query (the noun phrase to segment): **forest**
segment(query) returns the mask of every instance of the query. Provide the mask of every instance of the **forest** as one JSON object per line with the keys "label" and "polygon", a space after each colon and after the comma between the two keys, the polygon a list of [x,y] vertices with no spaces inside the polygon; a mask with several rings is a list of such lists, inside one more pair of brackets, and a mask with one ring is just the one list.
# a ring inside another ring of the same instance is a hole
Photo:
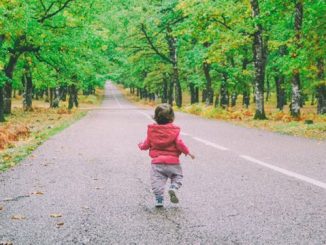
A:
{"label": "forest", "polygon": [[263,1],[255,0],[220,0],[140,1],[112,1],[112,7],[109,15],[111,26],[110,50],[116,50],[109,56],[115,67],[109,71],[113,81],[119,81],[133,93],[142,98],[152,99],[157,98],[179,107],[183,106],[183,93],[189,92],[191,103],[203,102],[207,105],[223,108],[231,107],[240,102],[246,109],[250,103],[255,103],[254,118],[259,119],[266,119],[264,104],[271,96],[275,97],[274,106],[282,112],[286,104],[292,118],[299,118],[301,108],[308,104],[314,105],[318,114],[326,114],[326,87],[324,75],[325,41],[325,23],[324,19],[326,4],[322,1],[313,1],[291,0],[286,1],[272,0]]}
{"label": "forest", "polygon": [[69,107],[78,106],[78,93],[82,91],[84,95],[94,93],[96,87],[105,84],[108,63],[107,48],[108,36],[104,19],[105,9],[109,6],[101,1],[58,0],[54,1],[40,0],[1,0],[0,5],[0,121],[4,121],[6,116],[12,113],[12,99],[21,94],[24,111],[33,110],[32,101],[44,99],[49,103],[49,107],[58,107],[61,100],[69,100]]}
{"label": "forest", "polygon": [[266,119],[265,102],[274,96],[276,101],[273,106],[281,111],[286,107],[293,118],[300,118],[301,109],[308,104],[315,106],[315,113],[326,114],[326,84],[324,75],[325,59],[325,2],[321,0],[241,0],[101,0],[84,1],[78,0],[1,0],[0,5],[0,121],[5,121],[5,116],[11,113],[11,100],[18,94],[22,96],[22,103],[26,111],[32,110],[32,100],[43,99],[48,101],[50,107],[57,107],[61,100],[69,100],[69,109],[78,104],[78,93],[90,94],[94,92],[96,87],[101,86],[109,79],[122,84],[140,98],[158,99],[162,102],[182,107],[185,93],[189,94],[191,103],[200,103],[226,109],[240,102],[245,109],[253,102],[255,106],[254,119]]}

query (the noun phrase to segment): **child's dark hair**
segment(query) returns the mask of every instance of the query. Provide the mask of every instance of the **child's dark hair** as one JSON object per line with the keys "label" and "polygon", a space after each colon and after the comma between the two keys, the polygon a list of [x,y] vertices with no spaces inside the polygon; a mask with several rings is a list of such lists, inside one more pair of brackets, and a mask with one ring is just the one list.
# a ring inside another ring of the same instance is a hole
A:
{"label": "child's dark hair", "polygon": [[173,108],[168,104],[160,104],[162,105],[158,105],[155,110],[154,120],[159,124],[161,125],[171,123],[173,122],[175,117],[174,114]]}

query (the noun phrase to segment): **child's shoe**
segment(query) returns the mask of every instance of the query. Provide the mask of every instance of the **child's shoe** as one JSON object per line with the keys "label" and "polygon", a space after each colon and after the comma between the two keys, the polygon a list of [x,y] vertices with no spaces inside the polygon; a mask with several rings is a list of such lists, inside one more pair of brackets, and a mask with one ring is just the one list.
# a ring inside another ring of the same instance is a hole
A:
{"label": "child's shoe", "polygon": [[155,207],[160,208],[158,207],[163,207],[163,204],[164,200],[162,196],[158,196],[160,197],[156,197],[155,203]]}
{"label": "child's shoe", "polygon": [[172,185],[169,189],[168,194],[169,192],[170,200],[172,203],[178,203],[179,201],[179,199],[177,197],[177,191],[178,189],[174,186]]}

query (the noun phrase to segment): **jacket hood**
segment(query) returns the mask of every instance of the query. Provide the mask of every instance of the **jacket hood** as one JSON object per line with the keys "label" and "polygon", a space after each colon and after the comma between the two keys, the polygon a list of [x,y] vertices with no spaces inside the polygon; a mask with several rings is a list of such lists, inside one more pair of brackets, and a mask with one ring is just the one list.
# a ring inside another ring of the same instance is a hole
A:
{"label": "jacket hood", "polygon": [[171,123],[163,125],[153,124],[152,124],[148,126],[148,131],[149,139],[152,145],[159,147],[165,147],[171,145],[175,140],[178,136],[180,132],[180,127],[176,126]]}

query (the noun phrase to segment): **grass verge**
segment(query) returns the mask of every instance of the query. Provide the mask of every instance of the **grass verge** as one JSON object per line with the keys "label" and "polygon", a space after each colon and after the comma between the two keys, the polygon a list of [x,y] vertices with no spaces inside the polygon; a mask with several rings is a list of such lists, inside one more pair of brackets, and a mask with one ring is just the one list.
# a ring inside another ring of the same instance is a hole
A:
{"label": "grass verge", "polygon": [[15,144],[11,145],[6,149],[0,152],[0,172],[8,169],[9,168],[14,166],[22,160],[32,152],[39,146],[48,139],[52,136],[60,132],[71,125],[73,123],[81,118],[87,114],[87,112],[77,112],[73,116],[66,120],[57,122],[55,126],[49,125],[48,128],[32,133],[29,138],[22,141],[20,141]]}
{"label": "grass verge", "polygon": [[[8,117],[6,122],[0,125],[0,145],[2,149],[0,151],[0,173],[17,164],[32,152],[45,141],[54,135],[60,132],[87,114],[89,108],[102,102],[104,93],[100,93],[100,96],[81,96],[80,101],[80,106],[83,110],[74,109],[70,111],[66,109],[66,103],[62,103],[60,108],[54,109],[49,109],[47,103],[40,101],[35,101],[33,111],[25,112],[21,108],[19,99],[13,101],[13,113]],[[25,132],[25,134],[17,135],[21,131]],[[27,133],[24,131],[20,129],[27,129]]]}

